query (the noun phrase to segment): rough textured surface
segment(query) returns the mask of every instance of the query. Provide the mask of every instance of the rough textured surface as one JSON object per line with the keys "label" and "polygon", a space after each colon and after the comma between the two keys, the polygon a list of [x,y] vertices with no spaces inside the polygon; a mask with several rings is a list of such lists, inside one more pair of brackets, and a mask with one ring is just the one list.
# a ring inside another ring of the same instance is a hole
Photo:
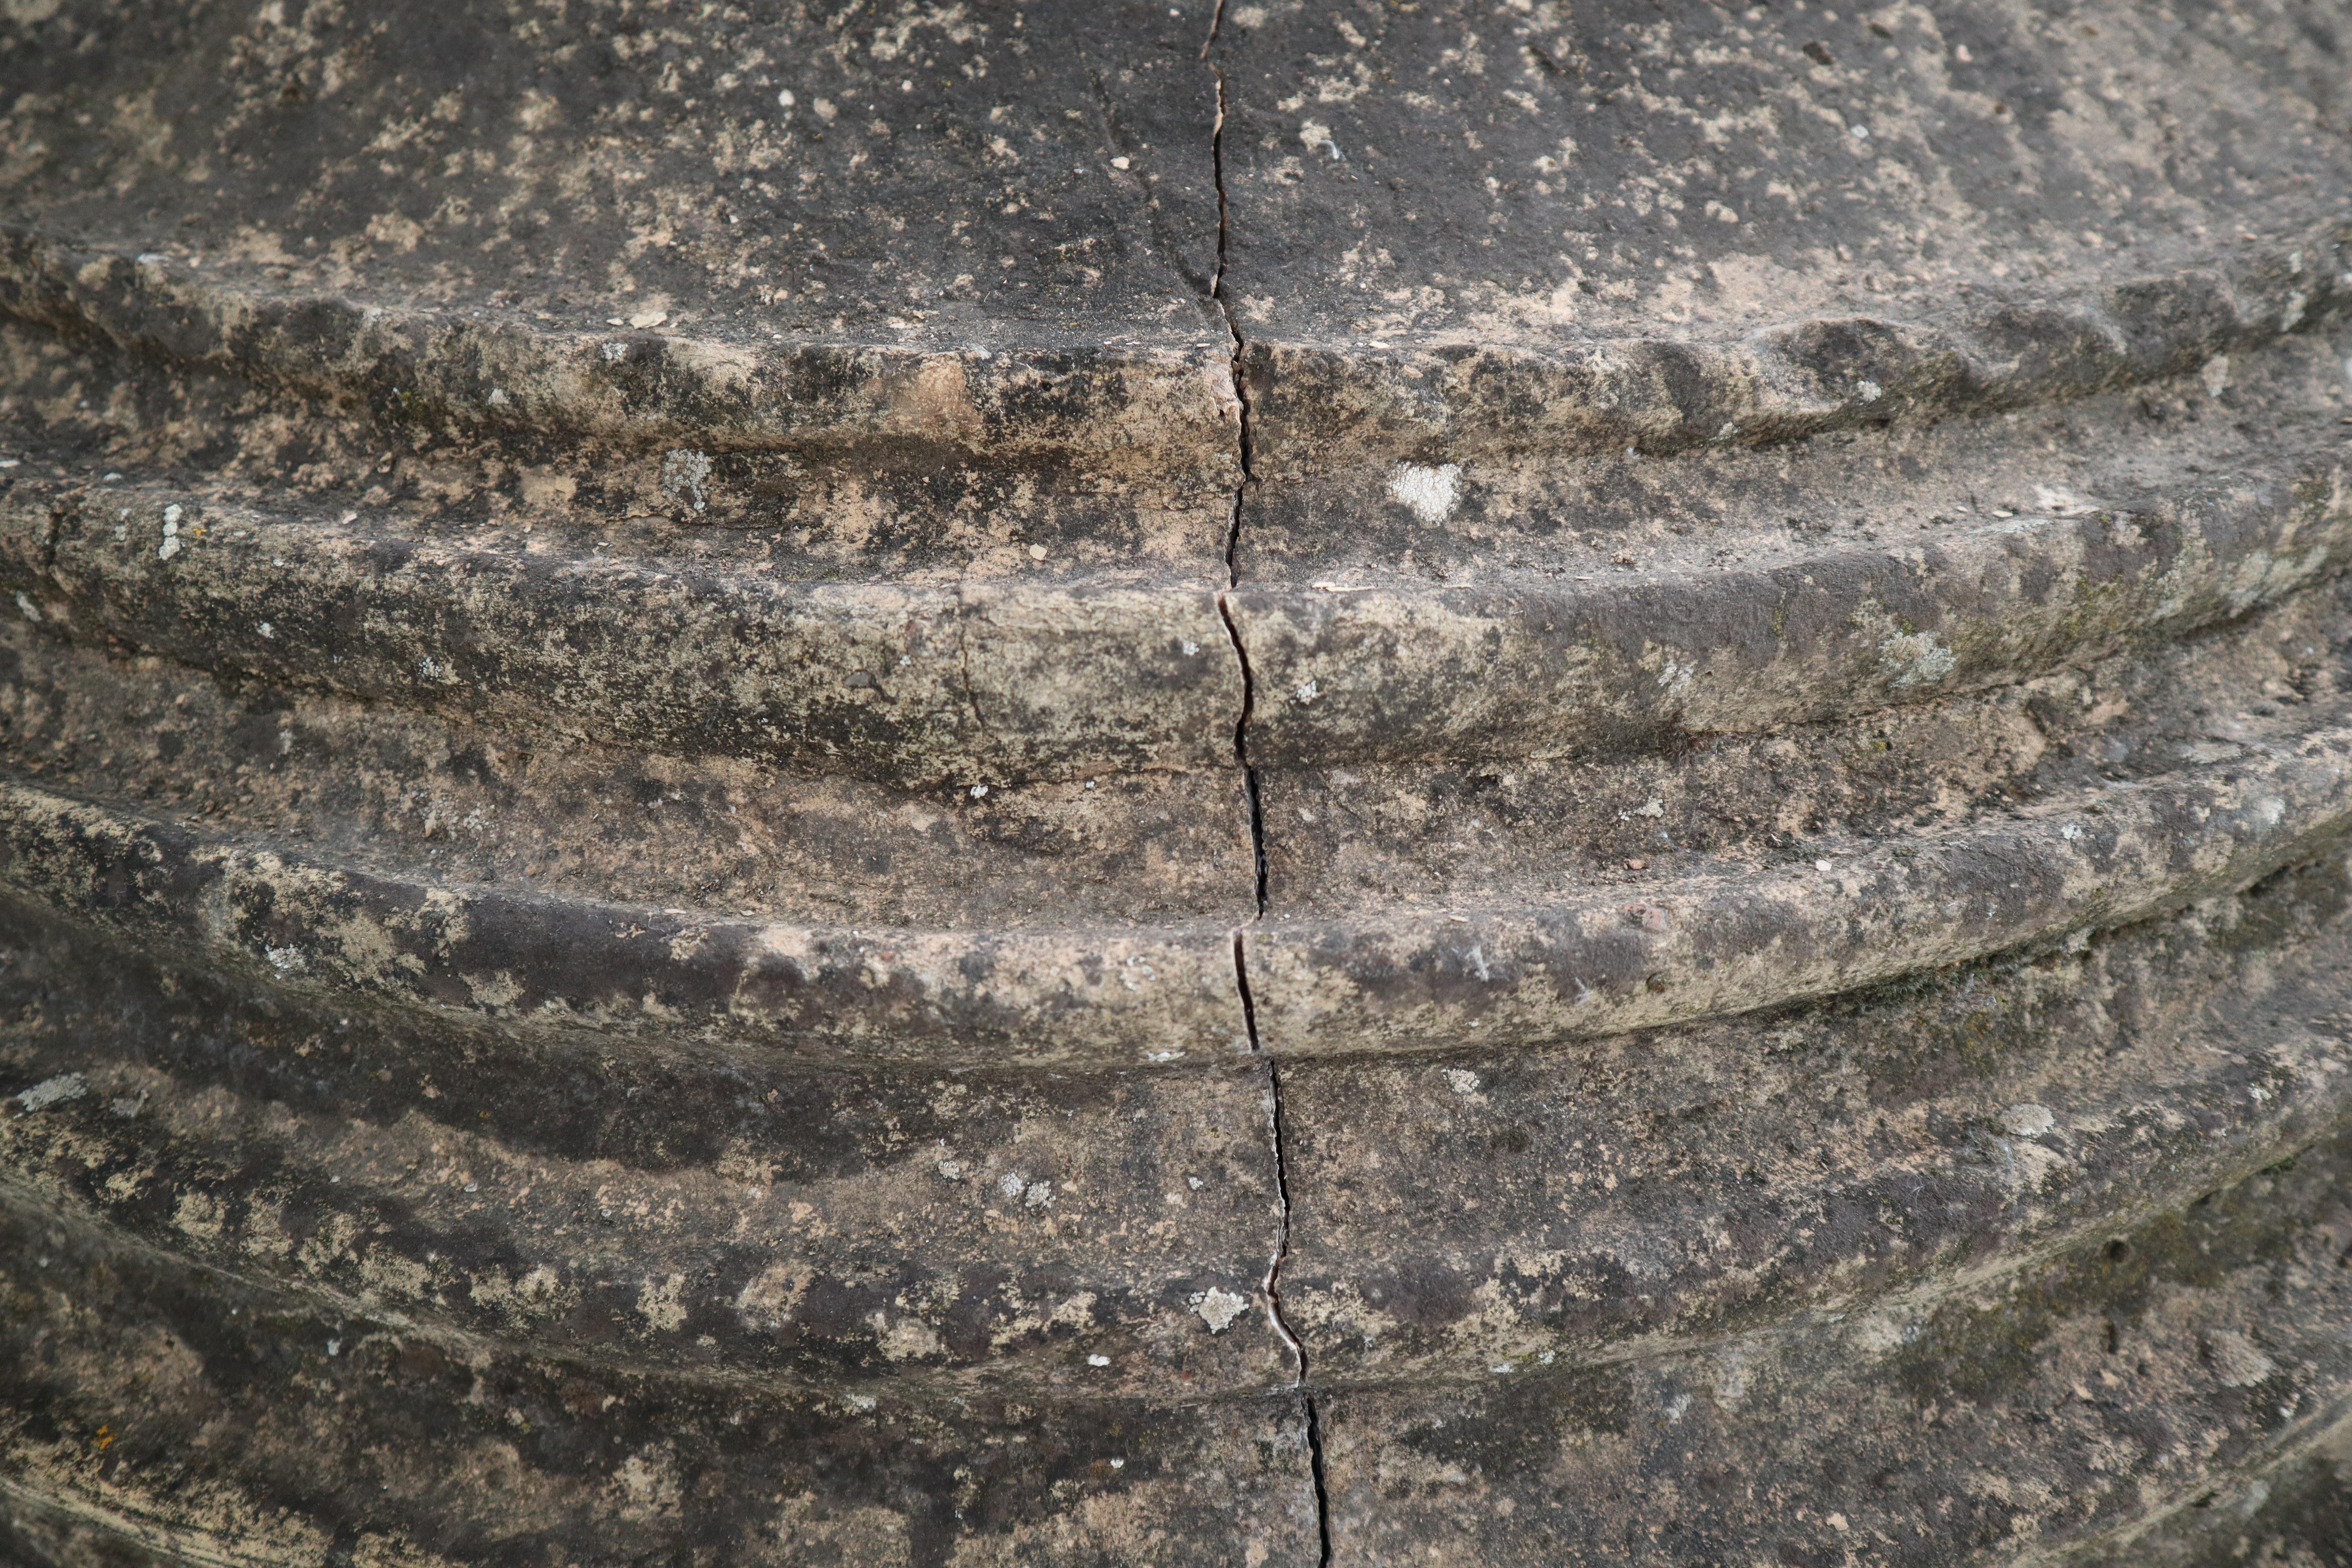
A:
{"label": "rough textured surface", "polygon": [[2352,1565],[2352,189],[2341,5],[1288,4],[776,5],[13,0],[0,10],[0,1560],[28,1568],[843,1563],[878,1568],[1641,1563]]}

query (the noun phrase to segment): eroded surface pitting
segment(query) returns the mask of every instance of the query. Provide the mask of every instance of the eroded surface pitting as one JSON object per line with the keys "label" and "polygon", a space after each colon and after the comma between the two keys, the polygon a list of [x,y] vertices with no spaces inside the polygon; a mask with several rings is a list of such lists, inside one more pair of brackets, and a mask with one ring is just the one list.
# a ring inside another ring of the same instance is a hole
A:
{"label": "eroded surface pitting", "polygon": [[1314,1523],[1296,1406],[1263,1400],[1220,1405],[973,1399],[959,1408],[930,1410],[891,1391],[809,1395],[646,1378],[583,1363],[532,1360],[345,1316],[104,1241],[16,1210],[1,1253],[7,1423],[0,1432],[10,1498],[40,1501],[26,1528],[56,1528],[57,1512],[158,1549],[168,1560],[249,1563],[359,1560],[423,1564],[548,1554],[595,1562],[695,1551],[726,1561],[784,1563],[1088,1563],[1174,1552],[1192,1561],[1311,1562]]}
{"label": "eroded surface pitting", "polygon": [[2352,1546],[2352,1423],[2340,1422],[2285,1446],[2289,1457],[2273,1471],[2237,1487],[2216,1488],[2183,1500],[2143,1528],[2126,1528],[2113,1541],[2056,1560],[2088,1564],[2131,1563],[2166,1568],[2227,1558],[2266,1564],[2315,1563],[2334,1567]]}
{"label": "eroded surface pitting", "polygon": [[2042,1558],[2125,1528],[2158,1504],[2241,1496],[2270,1464],[2302,1460],[2300,1440],[2340,1423],[2352,1398],[2343,1326],[2352,1304],[2343,1142],[2329,1139],[2148,1223],[2118,1226],[2035,1266],[1909,1312],[1860,1312],[1632,1363],[1517,1372],[1471,1396],[1414,1389],[1327,1396],[1324,1434],[1333,1491],[1335,1563],[1532,1563],[1580,1557],[1626,1563],[1685,1563],[1764,1546],[1785,1561],[1994,1563]]}
{"label": "eroded surface pitting", "polygon": [[[1326,1384],[1495,1381],[1560,1363],[1592,1364],[1676,1354],[1840,1314],[1916,1310],[2093,1230],[2169,1209],[2340,1126],[2347,1113],[2346,865],[2339,855],[2159,921],[1949,971],[1828,1006],[1547,1051],[1476,1048],[1414,1061],[1287,1062],[1288,1103],[1305,1131],[1294,1144],[1288,1184],[1298,1237],[1286,1272],[1286,1302]],[[1433,1213],[1449,1216],[1443,1241],[1406,1247]]]}
{"label": "eroded surface pitting", "polygon": [[[1613,431],[1619,443],[1658,432],[1702,441],[1784,401],[1841,403],[1859,416],[1924,369],[1938,383],[1954,368],[1916,330],[1937,316],[1986,322],[1985,363],[2036,358],[2073,336],[2108,337],[2118,358],[2133,335],[2078,320],[2072,332],[2016,306],[2080,287],[2163,277],[2228,247],[2282,238],[2280,270],[2309,225],[2343,216],[2332,161],[2342,146],[2338,16],[2294,6],[1985,5],[1841,14],[1694,4],[1646,8],[1435,5],[1404,11],[1236,8],[1223,32],[1236,108],[1227,165],[1238,224],[1229,284],[1266,386],[1259,433],[1265,475],[1369,456],[1435,463],[1445,440],[1467,451]],[[1797,319],[1821,324],[1794,341],[1786,387],[1739,341]],[[2182,312],[2152,297],[2158,319],[2212,315],[2221,292],[2200,282]],[[2308,254],[2303,289],[2330,284]],[[2261,94],[2269,117],[2246,116],[2247,95]]]}
{"label": "eroded surface pitting", "polygon": [[60,1086],[0,1121],[0,1184],[65,1216],[312,1297],[340,1310],[528,1351],[743,1385],[834,1391],[879,1383],[934,1402],[962,1389],[1190,1399],[1288,1381],[1289,1348],[1257,1312],[1202,1312],[1213,1297],[1244,1306],[1257,1290],[1280,1202],[1265,1154],[1262,1070],[1242,1059],[1210,1073],[1039,1076],[811,1068],[761,1054],[635,1048],[613,1037],[539,1040],[507,1030],[414,1022],[333,997],[327,1005],[127,952],[103,976],[80,973],[89,936],[12,908],[6,921],[9,1081]]}
{"label": "eroded surface pitting", "polygon": [[2235,367],[2226,386],[2189,376],[2017,416],[1991,416],[1664,460],[1622,457],[1393,469],[1255,489],[1244,552],[1247,585],[1231,596],[1260,687],[1253,735],[1260,765],[1565,755],[1643,748],[1914,702],[2098,658],[2109,648],[2228,618],[2341,569],[2349,520],[2345,473],[2352,344],[2324,322],[2307,337]]}
{"label": "eroded surface pitting", "polygon": [[0,940],[0,1203],[8,1213],[0,1552],[40,1563],[1213,1563],[2109,1560],[2307,1562],[2340,1541],[2343,1056],[2347,371],[2340,16],[2327,7],[1799,10],[952,6],[197,6],[131,19],[108,0],[38,0],[0,16],[0,595],[7,916]]}

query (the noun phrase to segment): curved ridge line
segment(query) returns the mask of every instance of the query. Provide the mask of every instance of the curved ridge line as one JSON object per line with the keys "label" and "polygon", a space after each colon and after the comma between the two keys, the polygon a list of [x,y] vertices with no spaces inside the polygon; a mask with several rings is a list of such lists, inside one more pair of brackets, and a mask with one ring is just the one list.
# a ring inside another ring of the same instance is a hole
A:
{"label": "curved ridge line", "polygon": [[0,784],[0,881],[51,907],[152,942],[194,940],[232,968],[300,990],[354,993],[405,1006],[505,1024],[822,1049],[827,1059],[953,1058],[976,1048],[1003,1054],[971,1065],[1164,1063],[1191,1055],[1248,1055],[1252,1023],[1266,1053],[1287,1056],[1432,1050],[1475,1043],[1492,1023],[1531,1043],[1696,1021],[1867,986],[2078,930],[2119,924],[2183,900],[2249,882],[2352,827],[2352,728],[2313,730],[2284,748],[2052,805],[2018,824],[1979,825],[1863,850],[1836,876],[1698,874],[1629,907],[1619,893],[1475,914],[1264,924],[1250,942],[1251,1010],[1241,1013],[1227,927],[1004,932],[812,928],[426,882],[241,846],[14,781]]}
{"label": "curved ridge line", "polygon": [[1474,456],[1559,458],[1633,447],[1654,455],[1729,442],[1767,443],[1903,416],[1927,422],[1973,411],[2018,408],[2182,374],[2214,354],[2270,343],[2352,299],[2352,276],[2340,266],[2347,226],[2338,218],[2247,257],[2217,256],[2168,271],[2089,284],[2049,297],[1951,308],[1915,321],[1853,316],[1785,321],[1727,339],[1619,338],[1539,348],[1430,338],[1418,346],[1377,349],[1254,340],[1248,358],[1263,477],[1293,478],[1383,457],[1437,462]]}
{"label": "curved ridge line", "polygon": [[2047,805],[2017,822],[1969,826],[1851,851],[1806,873],[1700,874],[1648,891],[1636,901],[1599,894],[1509,910],[1476,909],[1373,920],[1278,921],[1250,942],[1255,1016],[1265,1050],[1280,1057],[1431,1052],[1500,1037],[1532,1045],[1735,1016],[1800,1000],[1840,994],[2074,931],[2125,924],[2184,901],[2243,886],[2352,833],[2352,727],[2309,731],[2285,747]]}
{"label": "curved ridge line", "polygon": [[[1045,457],[1076,450],[1162,455],[1180,448],[1222,467],[1232,454],[1215,393],[1219,350],[908,348],[881,344],[810,344],[792,350],[628,332],[556,334],[488,316],[174,280],[175,258],[78,246],[20,226],[0,226],[0,312],[47,328],[90,332],[146,357],[216,368],[320,396],[421,399],[448,417],[490,433],[564,434],[649,445],[683,439],[729,450],[913,438]],[[2335,262],[2346,226],[2338,218],[2244,258],[2220,254],[2182,267],[2081,287],[2050,297],[1948,309],[1921,321],[1825,316],[1782,322],[1726,340],[1601,339],[1543,349],[1431,339],[1405,350],[1254,341],[1244,354],[1265,478],[1279,478],[1349,458],[1411,457],[1435,442],[1453,451],[1556,457],[1638,444],[1659,453],[1733,439],[1769,441],[1900,416],[1941,417],[1970,408],[2017,407],[2182,373],[2211,354],[2272,341],[2352,297]],[[1083,359],[1144,384],[1165,380],[1173,402],[1130,417],[1124,397],[1072,414],[1024,392],[1034,379],[1061,380]],[[699,384],[675,409],[647,402],[606,374],[636,352]],[[1334,404],[1353,405],[1343,436],[1304,428]],[[328,348],[304,353],[285,336],[293,321]],[[1465,423],[1456,406],[1465,399],[1491,423]],[[2015,353],[2005,353],[2004,335],[2040,334]],[[950,384],[980,398],[940,401]]]}
{"label": "curved ridge line", "polygon": [[56,331],[95,337],[149,362],[200,368],[342,405],[341,413],[407,420],[429,412],[472,432],[543,442],[549,437],[649,449],[680,442],[715,452],[845,451],[878,444],[942,445],[1003,461],[1049,462],[1074,453],[1121,455],[1132,465],[1225,468],[1231,448],[1219,396],[1224,355],[1214,344],[912,347],[884,342],[726,341],[645,329],[548,331],[499,312],[366,303],[331,291],[285,292],[201,277],[186,258],[77,244],[17,225],[0,225],[0,316]]}
{"label": "curved ridge line", "polygon": [[[187,663],[429,710],[592,721],[624,739],[693,754],[795,759],[852,773],[927,782],[1071,778],[1102,769],[1234,765],[1228,703],[1244,706],[1249,763],[1537,754],[1658,731],[1733,731],[1843,717],[1988,687],[2111,650],[2136,636],[2195,629],[2284,598],[2352,565],[2352,494],[2339,453],[2311,450],[2225,494],[2208,487],[2157,497],[2157,510],[2024,516],[1955,537],[1835,551],[1593,592],[1516,586],[1331,593],[1285,584],[1223,588],[1060,583],[1044,591],[782,583],[750,573],[452,547],[391,531],[352,531],[189,499],[209,529],[200,545],[158,559],[163,486],[109,490],[134,516],[62,523],[57,507],[0,501],[0,585],[40,601],[43,633],[89,642],[93,631]],[[1020,693],[1040,669],[1064,685],[1054,725],[990,721],[1047,711]],[[1160,672],[1151,708],[1135,709],[1139,675]],[[1281,697],[1311,679],[1320,694],[1311,709]],[[975,679],[975,641],[1000,674]]]}

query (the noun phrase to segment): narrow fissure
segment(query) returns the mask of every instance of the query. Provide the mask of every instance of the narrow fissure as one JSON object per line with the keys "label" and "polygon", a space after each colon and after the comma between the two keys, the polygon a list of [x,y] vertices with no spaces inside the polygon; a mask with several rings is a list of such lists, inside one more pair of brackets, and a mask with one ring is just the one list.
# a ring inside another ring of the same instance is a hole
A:
{"label": "narrow fissure", "polygon": [[[1228,584],[1216,601],[1243,676],[1243,700],[1234,734],[1234,754],[1244,780],[1253,854],[1256,920],[1263,921],[1268,906],[1268,864],[1260,780],[1247,751],[1255,702],[1255,677],[1230,595],[1239,584],[1239,552],[1244,508],[1254,478],[1250,402],[1243,361],[1246,342],[1222,287],[1227,271],[1231,223],[1223,156],[1229,97],[1224,71],[1213,64],[1217,97],[1211,147],[1218,216],[1216,267],[1209,292],[1223,314],[1231,349],[1230,372],[1238,407],[1239,479],[1232,495],[1224,552]],[[1319,1568],[1330,1568],[1333,1553],[1328,1498],[1319,1407],[1307,1382],[1309,1367],[1306,1348],[1286,1318],[1281,1302],[1281,1273],[1289,1255],[1291,1216],[1287,1156],[1289,1141],[1279,1065],[1267,1054],[1260,1035],[1247,964],[1245,927],[1235,931],[1232,941],[1235,981],[1251,1050],[1265,1057],[1277,1215],[1276,1238],[1263,1282],[1270,1324],[1293,1355],[1293,1387],[1303,1404],[1317,1521]],[[1201,54],[1204,61],[1216,43],[1223,12],[1223,0],[1218,1]]]}
{"label": "narrow fissure", "polygon": [[1262,919],[1268,905],[1268,867],[1259,780],[1247,754],[1247,732],[1254,705],[1254,681],[1244,647],[1225,594],[1218,595],[1218,607],[1242,669],[1244,682],[1242,710],[1234,728],[1234,752],[1243,778],[1253,854],[1254,892],[1256,915]]}
{"label": "narrow fissure", "polygon": [[[1245,503],[1252,479],[1251,407],[1242,362],[1245,341],[1221,289],[1227,268],[1230,220],[1223,153],[1227,109],[1226,81],[1222,68],[1214,68],[1216,100],[1211,150],[1218,207],[1217,264],[1209,292],[1223,317],[1230,346],[1229,372],[1237,403],[1239,478],[1230,500],[1224,552],[1229,592],[1218,595],[1218,607],[1241,669],[1244,683],[1242,709],[1234,728],[1234,752],[1244,778],[1253,849],[1255,907],[1261,918],[1267,908],[1268,873],[1259,780],[1248,755],[1248,731],[1254,712],[1255,681],[1245,645],[1231,605],[1230,591],[1238,587],[1239,551]],[[1213,19],[1209,43],[1215,41],[1216,22]]]}
{"label": "narrow fissure", "polygon": [[1329,1505],[1318,1404],[1307,1384],[1309,1366],[1307,1349],[1288,1323],[1282,1309],[1279,1275],[1288,1255],[1290,1222],[1286,1152],[1288,1138],[1278,1065],[1269,1057],[1266,1061],[1272,1140],[1279,1214],[1276,1245],[1265,1280],[1270,1322],[1292,1352],[1296,1370],[1293,1387],[1301,1397],[1306,1423],[1311,1482],[1316,1505],[1318,1544],[1318,1568],[1330,1568],[1333,1556]]}

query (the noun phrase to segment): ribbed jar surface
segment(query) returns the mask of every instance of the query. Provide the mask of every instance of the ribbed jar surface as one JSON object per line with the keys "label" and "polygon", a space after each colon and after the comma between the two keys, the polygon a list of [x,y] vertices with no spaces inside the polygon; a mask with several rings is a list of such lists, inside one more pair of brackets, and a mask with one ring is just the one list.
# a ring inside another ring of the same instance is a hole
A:
{"label": "ribbed jar surface", "polygon": [[34,1567],[1468,1568],[2352,1563],[2352,16],[2341,0],[1919,5],[891,0],[0,0],[0,1562]]}

